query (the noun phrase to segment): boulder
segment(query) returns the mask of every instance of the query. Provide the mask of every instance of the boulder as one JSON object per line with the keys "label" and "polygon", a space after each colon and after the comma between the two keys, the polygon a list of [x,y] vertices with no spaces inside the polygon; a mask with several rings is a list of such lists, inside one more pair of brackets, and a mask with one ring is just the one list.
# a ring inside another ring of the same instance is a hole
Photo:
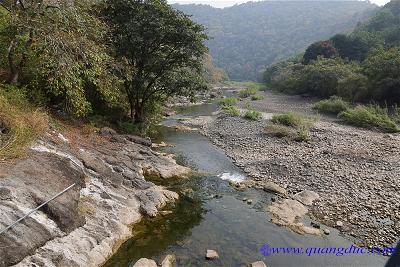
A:
{"label": "boulder", "polygon": [[298,201],[307,206],[311,206],[312,205],[314,201],[319,199],[319,195],[316,192],[308,190],[304,190],[294,195],[293,198]]}
{"label": "boulder", "polygon": [[114,130],[108,127],[102,127],[99,131],[99,135],[102,136],[107,137],[111,137],[117,134],[118,133]]}
{"label": "boulder", "polygon": [[250,267],[267,267],[267,265],[262,261],[256,261],[258,262],[254,262],[250,264]]}
{"label": "boulder", "polygon": [[150,138],[143,138],[138,136],[130,135],[125,135],[125,139],[129,141],[134,143],[143,145],[149,147],[153,146],[152,145],[152,142]]}
{"label": "boulder", "polygon": [[142,258],[138,260],[133,266],[134,267],[157,267],[156,261],[145,258]]}
{"label": "boulder", "polygon": [[171,254],[170,254],[166,256],[162,262],[161,266],[164,267],[175,267],[177,266],[176,262],[176,258],[175,255]]}
{"label": "boulder", "polygon": [[266,182],[263,187],[264,191],[280,194],[282,195],[286,195],[287,193],[287,191],[283,188],[276,184],[272,182]]}
{"label": "boulder", "polygon": [[219,258],[219,257],[218,253],[214,250],[207,250],[206,255],[206,259],[209,260],[214,260]]}

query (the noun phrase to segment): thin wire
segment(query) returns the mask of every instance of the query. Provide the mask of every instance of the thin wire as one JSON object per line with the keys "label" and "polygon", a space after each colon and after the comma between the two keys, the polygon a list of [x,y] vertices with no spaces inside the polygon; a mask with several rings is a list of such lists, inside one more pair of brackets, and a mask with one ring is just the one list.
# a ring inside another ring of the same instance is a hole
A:
{"label": "thin wire", "polygon": [[8,226],[0,232],[0,235],[4,233],[13,227],[17,224],[25,219],[33,213],[39,210],[39,209],[47,204],[60,196],[69,190],[76,185],[75,183],[73,184],[62,191],[53,197],[36,208],[32,210],[28,213],[10,225]]}

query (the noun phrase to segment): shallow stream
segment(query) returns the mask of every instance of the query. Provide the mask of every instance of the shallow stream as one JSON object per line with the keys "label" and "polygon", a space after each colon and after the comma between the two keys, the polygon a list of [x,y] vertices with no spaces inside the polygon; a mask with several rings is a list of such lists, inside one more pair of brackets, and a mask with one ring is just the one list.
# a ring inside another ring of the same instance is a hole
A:
{"label": "shallow stream", "polygon": [[[115,266],[131,266],[140,258],[144,257],[153,259],[160,263],[167,254],[176,254],[178,266],[242,266],[262,259],[269,267],[284,266],[383,266],[387,258],[382,256],[372,255],[352,255],[337,256],[333,254],[306,255],[292,254],[278,254],[267,256],[261,254],[260,249],[265,243],[273,247],[348,247],[353,243],[338,235],[338,230],[330,229],[331,235],[319,237],[307,235],[299,235],[285,228],[276,226],[270,222],[270,216],[263,210],[271,201],[271,195],[263,191],[252,189],[245,191],[237,191],[230,186],[228,179],[240,180],[246,179],[246,175],[232,163],[231,159],[226,156],[223,151],[214,146],[207,138],[196,132],[184,132],[168,127],[179,123],[179,119],[202,115],[209,115],[218,108],[213,104],[205,104],[184,109],[177,115],[164,121],[164,126],[157,141],[163,141],[174,146],[163,150],[176,155],[179,162],[197,170],[202,174],[187,180],[174,180],[167,183],[157,181],[174,191],[181,192],[181,198],[177,203],[164,209],[173,212],[150,219],[144,219],[133,227],[133,238],[124,243],[118,251],[104,266],[110,267]],[[220,257],[217,261],[206,261],[205,254],[207,249],[212,249],[217,251]],[[254,200],[250,205],[243,201],[244,198]]]}

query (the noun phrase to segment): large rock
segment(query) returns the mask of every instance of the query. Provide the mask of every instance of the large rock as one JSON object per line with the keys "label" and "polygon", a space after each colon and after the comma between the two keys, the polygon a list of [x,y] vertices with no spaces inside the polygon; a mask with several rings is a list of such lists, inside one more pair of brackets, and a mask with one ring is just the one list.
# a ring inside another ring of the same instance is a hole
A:
{"label": "large rock", "polygon": [[99,130],[99,135],[102,136],[107,137],[111,137],[117,134],[118,133],[114,130],[108,127],[104,127]]}
{"label": "large rock", "polygon": [[308,190],[304,190],[294,195],[293,198],[298,201],[307,206],[311,206],[312,205],[314,201],[319,199],[319,195],[316,192]]}
{"label": "large rock", "polygon": [[145,258],[142,258],[138,260],[133,266],[134,267],[157,267],[156,261]]}
{"label": "large rock", "polygon": [[305,216],[308,212],[308,209],[302,204],[299,201],[291,199],[286,199],[279,202],[274,203],[266,209],[272,214],[272,222],[276,224],[281,226],[285,226],[300,234],[310,234],[319,235],[321,234],[320,230],[312,227],[306,226],[299,220]]}
{"label": "large rock", "polygon": [[286,190],[275,183],[271,182],[266,182],[263,187],[264,191],[275,193],[283,195],[286,195],[287,193],[287,191]]}
{"label": "large rock", "polygon": [[206,259],[209,260],[215,260],[219,258],[219,257],[218,253],[214,250],[207,250],[206,253]]}
{"label": "large rock", "polygon": [[162,262],[161,266],[164,267],[175,267],[177,266],[176,262],[176,258],[175,255],[171,254],[169,255],[167,255]]}
{"label": "large rock", "polygon": [[153,142],[149,139],[151,138],[143,138],[138,136],[130,135],[125,135],[126,140],[127,140],[134,143],[139,144],[146,146],[151,147],[152,143]]}
{"label": "large rock", "polygon": [[250,267],[267,267],[267,265],[262,261],[259,261],[251,263]]}

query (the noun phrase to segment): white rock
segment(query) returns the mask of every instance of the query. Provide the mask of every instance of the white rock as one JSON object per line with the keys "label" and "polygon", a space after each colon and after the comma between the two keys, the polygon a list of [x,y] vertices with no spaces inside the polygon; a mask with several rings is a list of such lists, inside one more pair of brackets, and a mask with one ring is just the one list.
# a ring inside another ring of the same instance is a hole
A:
{"label": "white rock", "polygon": [[262,261],[259,261],[251,263],[251,267],[267,267],[267,265]]}
{"label": "white rock", "polygon": [[156,261],[145,258],[142,258],[138,260],[133,266],[134,267],[157,267]]}
{"label": "white rock", "polygon": [[214,250],[207,250],[206,255],[206,259],[210,260],[214,260],[219,258],[219,257],[218,253]]}
{"label": "white rock", "polygon": [[314,201],[319,199],[319,195],[316,192],[308,190],[304,190],[294,195],[293,198],[298,201],[307,206],[311,206]]}
{"label": "white rock", "polygon": [[341,221],[337,221],[336,224],[337,227],[343,227],[343,222]]}
{"label": "white rock", "polygon": [[166,256],[162,262],[161,266],[164,267],[173,267],[177,266],[176,262],[176,258],[175,255],[171,254],[170,254]]}

